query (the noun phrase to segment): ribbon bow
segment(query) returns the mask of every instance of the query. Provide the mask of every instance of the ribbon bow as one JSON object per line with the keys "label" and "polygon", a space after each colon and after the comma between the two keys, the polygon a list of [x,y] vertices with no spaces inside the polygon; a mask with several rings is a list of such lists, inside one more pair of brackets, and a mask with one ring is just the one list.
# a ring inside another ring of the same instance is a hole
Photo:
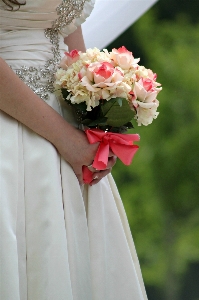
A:
{"label": "ribbon bow", "polygon": [[[97,129],[87,129],[85,132],[90,144],[99,142],[100,143],[95,157],[92,166],[98,170],[103,170],[107,167],[109,151],[111,150],[125,165],[130,165],[134,155],[140,146],[134,145],[133,142],[140,139],[138,134],[122,134],[109,132],[105,132],[101,130]],[[83,168],[83,177],[85,183],[90,183],[92,180],[92,172],[87,168]]]}

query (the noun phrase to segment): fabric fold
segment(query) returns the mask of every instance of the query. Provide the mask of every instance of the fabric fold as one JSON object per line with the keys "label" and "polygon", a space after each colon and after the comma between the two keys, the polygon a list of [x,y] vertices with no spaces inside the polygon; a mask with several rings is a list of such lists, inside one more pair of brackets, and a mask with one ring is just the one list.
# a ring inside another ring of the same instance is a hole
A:
{"label": "fabric fold", "polygon": [[[121,199],[111,175],[104,178],[95,186],[86,185],[81,187],[70,165],[62,159],[54,146],[49,142],[0,110],[0,263],[0,299],[4,300],[103,300],[147,300],[138,260]],[[51,26],[51,22],[57,18],[56,8],[62,1],[35,0],[29,1],[17,11],[13,12],[5,11],[2,2],[0,2],[0,55],[13,69],[34,66],[40,70],[48,59],[52,58],[51,44],[44,34],[44,29]],[[72,125],[77,126],[72,110],[64,101],[51,92],[47,103]],[[80,18],[77,18],[71,26],[65,27],[64,36],[73,31],[90,13],[93,7],[94,1],[90,0],[85,2],[84,10]],[[60,50],[64,50],[63,38],[60,34]],[[27,75],[31,75],[30,68]]]}

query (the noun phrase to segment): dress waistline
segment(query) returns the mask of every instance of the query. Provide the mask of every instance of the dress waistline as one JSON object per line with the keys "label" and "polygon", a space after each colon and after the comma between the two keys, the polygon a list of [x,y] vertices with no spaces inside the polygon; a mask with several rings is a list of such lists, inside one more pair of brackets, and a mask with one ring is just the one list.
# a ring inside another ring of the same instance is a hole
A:
{"label": "dress waistline", "polygon": [[19,77],[21,79],[41,98],[46,101],[49,97],[49,93],[54,92],[53,82],[54,84],[54,75],[58,67],[62,54],[66,47],[63,42],[63,37],[58,34],[58,32],[52,29],[48,29],[44,30],[39,30],[25,31],[27,30],[14,31],[0,34],[1,41],[0,48],[0,56],[6,61]]}
{"label": "dress waistline", "polygon": [[42,28],[37,30],[28,30],[6,31],[0,31],[0,57],[2,58],[10,65],[22,66],[21,61],[25,62],[30,66],[34,64],[34,66],[41,64],[52,57],[52,48],[57,48],[61,52],[66,51],[67,47],[64,43],[62,35],[50,29],[43,30]]}

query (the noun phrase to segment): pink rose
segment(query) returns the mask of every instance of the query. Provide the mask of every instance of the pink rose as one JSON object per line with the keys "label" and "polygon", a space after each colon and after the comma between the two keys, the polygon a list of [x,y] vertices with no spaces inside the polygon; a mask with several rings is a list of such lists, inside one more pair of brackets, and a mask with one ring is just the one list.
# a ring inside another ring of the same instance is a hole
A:
{"label": "pink rose", "polygon": [[131,90],[129,93],[132,103],[135,99],[136,101],[136,96],[134,92]]}
{"label": "pink rose", "polygon": [[146,79],[146,83],[143,79],[141,79],[137,82],[135,82],[134,89],[133,91],[137,99],[142,102],[153,102],[155,100],[158,93],[154,87],[150,81],[149,83]]}
{"label": "pink rose", "polygon": [[114,67],[111,63],[107,62],[94,62],[87,66],[84,70],[80,70],[79,75],[78,73],[79,78],[81,81],[81,85],[85,86],[87,90],[91,92],[96,93],[100,96],[101,99],[110,99],[110,95],[113,93],[118,94],[124,93],[124,88],[117,90],[118,86],[123,82],[124,76],[123,72],[117,68],[114,68]]}
{"label": "pink rose", "polygon": [[[111,82],[112,76],[114,72],[114,68],[110,63],[106,62],[99,63],[93,70],[94,82],[97,84],[104,82]],[[90,69],[89,67],[88,69]]]}
{"label": "pink rose", "polygon": [[157,77],[157,74],[156,73],[152,73],[154,72],[150,69],[147,69],[148,73],[148,77],[152,80],[156,81]]}
{"label": "pink rose", "polygon": [[[96,63],[92,63],[88,66],[87,71],[85,75],[81,80],[82,84],[88,88],[89,90],[93,91],[93,88],[103,88],[113,86],[116,84],[120,83],[123,79],[123,74],[119,69],[115,68],[114,68],[112,64],[108,62],[94,62]],[[81,74],[79,75],[82,75],[82,71]]]}
{"label": "pink rose", "polygon": [[110,54],[110,58],[114,61],[116,65],[119,65],[122,69],[127,70],[131,67],[136,65],[139,61],[139,59],[134,59],[132,52],[129,51],[123,46],[118,49],[116,49],[114,48]]}
{"label": "pink rose", "polygon": [[154,83],[154,81],[150,79],[146,78],[142,78],[142,80],[141,78],[142,84],[144,88],[147,92],[150,91],[154,91],[154,86],[155,88]]}
{"label": "pink rose", "polygon": [[154,86],[154,84],[152,80],[148,79],[142,79],[144,78],[141,79],[135,83],[133,93],[134,91],[134,97],[132,97],[132,104],[134,107],[137,113],[135,117],[137,120],[139,126],[142,124],[146,126],[152,123],[153,119],[157,118],[158,115],[157,108],[160,102],[156,99],[158,92]]}
{"label": "pink rose", "polygon": [[120,70],[116,68],[115,67],[114,72],[112,78],[112,82],[121,82],[123,80],[124,76],[124,75],[121,70]]}
{"label": "pink rose", "polygon": [[67,70],[69,66],[76,62],[79,58],[79,51],[75,49],[75,50],[70,51],[72,52],[66,52],[64,53],[65,55],[62,59],[60,63],[60,67],[65,70]]}

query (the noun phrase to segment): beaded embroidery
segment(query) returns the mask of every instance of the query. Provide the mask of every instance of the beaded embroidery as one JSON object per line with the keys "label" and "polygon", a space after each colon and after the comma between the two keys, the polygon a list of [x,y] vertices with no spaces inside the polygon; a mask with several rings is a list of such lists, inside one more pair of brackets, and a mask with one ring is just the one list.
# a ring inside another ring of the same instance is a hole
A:
{"label": "beaded embroidery", "polygon": [[15,70],[16,73],[33,91],[35,93],[43,100],[48,100],[49,94],[54,92],[53,82],[54,84],[54,75],[56,71],[61,58],[60,54],[59,45],[59,31],[63,29],[65,26],[70,24],[75,18],[79,18],[83,9],[84,5],[87,0],[63,0],[61,4],[56,8],[58,17],[52,24],[52,27],[44,30],[45,37],[49,39],[52,46],[51,50],[52,52],[52,58],[46,61],[44,66],[40,68],[23,66],[19,69]]}

